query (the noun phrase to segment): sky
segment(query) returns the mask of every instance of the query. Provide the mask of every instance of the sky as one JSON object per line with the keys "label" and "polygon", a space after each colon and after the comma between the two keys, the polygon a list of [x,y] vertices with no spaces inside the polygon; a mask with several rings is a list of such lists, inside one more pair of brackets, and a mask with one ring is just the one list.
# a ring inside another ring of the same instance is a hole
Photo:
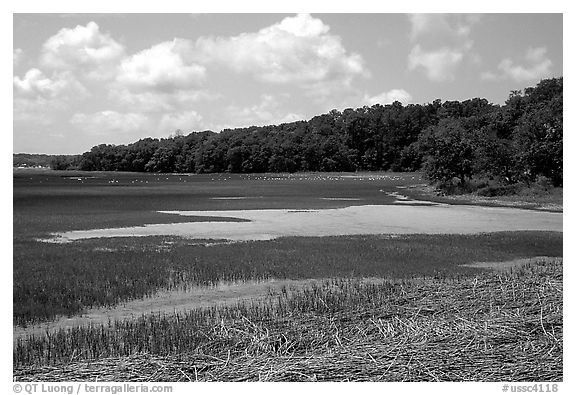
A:
{"label": "sky", "polygon": [[126,144],[145,137],[166,138],[179,129],[183,133],[305,120],[334,109],[342,110],[398,100],[404,104],[482,97],[496,104],[503,104],[511,91],[536,85],[542,78],[563,76],[563,14],[252,14],[13,14],[13,153],[79,154],[98,144]]}

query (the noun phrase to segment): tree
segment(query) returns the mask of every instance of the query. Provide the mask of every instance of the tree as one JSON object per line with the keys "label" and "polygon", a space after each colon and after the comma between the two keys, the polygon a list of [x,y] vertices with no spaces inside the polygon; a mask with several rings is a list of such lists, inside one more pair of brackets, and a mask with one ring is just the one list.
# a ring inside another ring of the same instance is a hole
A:
{"label": "tree", "polygon": [[419,145],[425,156],[424,169],[425,174],[430,180],[439,182],[447,185],[453,183],[454,179],[458,180],[460,185],[464,185],[467,180],[471,178],[474,172],[474,156],[475,152],[474,141],[470,132],[464,128],[461,121],[457,119],[444,119],[436,126],[431,127],[425,130],[420,140]]}
{"label": "tree", "polygon": [[58,155],[52,157],[50,161],[50,168],[53,170],[67,170],[75,168],[78,166],[79,156],[63,155]]}
{"label": "tree", "polygon": [[534,181],[538,175],[550,178],[554,186],[559,186],[563,184],[563,137],[562,104],[561,99],[554,99],[547,103],[543,103],[523,115],[513,133],[513,139],[516,152],[516,159],[521,175],[528,181]]}
{"label": "tree", "polygon": [[244,168],[243,166],[244,158],[249,156],[249,152],[247,150],[244,146],[238,146],[231,148],[227,151],[226,158],[229,163],[228,168],[228,172],[238,173],[243,172]]}
{"label": "tree", "polygon": [[516,164],[514,156],[514,148],[511,140],[498,138],[497,132],[488,126],[482,128],[474,134],[474,140],[475,151],[474,170],[475,176],[485,178],[495,181],[502,184],[510,184],[518,181],[516,174]]}
{"label": "tree", "polygon": [[158,148],[149,161],[145,166],[145,170],[151,172],[159,172],[166,173],[174,171],[175,158],[174,151],[173,147],[166,146],[162,146]]}

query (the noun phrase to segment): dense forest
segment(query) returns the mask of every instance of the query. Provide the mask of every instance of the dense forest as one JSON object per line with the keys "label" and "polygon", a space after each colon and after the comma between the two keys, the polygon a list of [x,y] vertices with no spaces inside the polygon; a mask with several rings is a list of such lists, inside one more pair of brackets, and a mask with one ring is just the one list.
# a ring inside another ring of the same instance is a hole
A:
{"label": "dense forest", "polygon": [[403,105],[398,102],[388,105],[377,105],[341,111],[334,110],[308,120],[267,126],[227,129],[217,133],[210,131],[194,132],[184,136],[180,131],[172,137],[163,139],[146,138],[127,145],[98,145],[80,156],[57,156],[52,159],[52,169],[68,169],[118,171],[210,173],[215,172],[250,173],[268,172],[389,170],[394,171],[423,171],[431,181],[444,188],[489,184],[503,186],[545,180],[555,186],[563,184],[563,77],[541,80],[537,86],[511,92],[504,105],[495,105],[480,97],[459,102],[435,100],[431,103]]}

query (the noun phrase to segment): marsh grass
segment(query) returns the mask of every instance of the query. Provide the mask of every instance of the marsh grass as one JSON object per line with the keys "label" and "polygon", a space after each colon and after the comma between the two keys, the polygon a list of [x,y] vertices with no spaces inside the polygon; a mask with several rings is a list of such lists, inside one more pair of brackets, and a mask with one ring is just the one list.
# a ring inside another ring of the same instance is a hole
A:
{"label": "marsh grass", "polygon": [[273,279],[290,279],[375,277],[408,278],[415,276],[433,276],[446,273],[461,274],[477,273],[477,269],[463,267],[459,265],[480,261],[498,261],[537,256],[562,256],[562,234],[551,232],[504,232],[478,235],[414,235],[394,237],[385,236],[299,237],[284,238],[270,241],[213,245],[208,247],[186,239],[154,237],[101,240],[89,240],[63,245],[29,241],[16,244],[14,248],[13,275],[13,324],[24,325],[53,319],[59,316],[76,314],[93,307],[110,307],[124,301],[150,296],[161,290],[181,290],[191,286],[210,286],[224,282]]}
{"label": "marsh grass", "polygon": [[265,300],[240,302],[236,305],[191,310],[183,314],[143,316],[139,319],[65,330],[44,337],[32,337],[18,341],[14,349],[14,379],[23,381],[323,381],[562,381],[562,261],[537,261],[506,273],[482,272],[474,276],[439,275],[435,277],[387,280],[376,283],[353,279],[338,279],[299,289],[285,289],[269,295]]}

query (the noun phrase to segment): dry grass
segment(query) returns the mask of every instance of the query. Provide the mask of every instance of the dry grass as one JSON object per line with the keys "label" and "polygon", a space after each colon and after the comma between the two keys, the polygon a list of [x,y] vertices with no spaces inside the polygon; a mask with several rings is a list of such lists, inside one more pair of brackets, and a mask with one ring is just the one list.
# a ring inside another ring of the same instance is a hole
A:
{"label": "dry grass", "polygon": [[[269,304],[259,303],[250,308],[226,309],[202,316],[204,321],[187,321],[185,316],[158,317],[156,323],[165,326],[157,341],[163,341],[164,349],[145,349],[122,356],[107,355],[102,349],[101,358],[78,360],[83,350],[74,350],[64,362],[63,358],[49,367],[44,363],[20,365],[14,369],[14,379],[20,381],[345,381],[562,381],[562,266],[560,262],[538,261],[510,272],[487,272],[475,277],[417,279],[368,284],[353,280],[337,280],[318,286],[271,295]],[[194,347],[179,349],[170,341],[179,325],[198,337]],[[107,331],[115,333],[111,339],[127,339],[122,325],[113,325]],[[96,327],[95,333],[104,336],[104,332]],[[141,322],[151,322],[149,317]]]}

